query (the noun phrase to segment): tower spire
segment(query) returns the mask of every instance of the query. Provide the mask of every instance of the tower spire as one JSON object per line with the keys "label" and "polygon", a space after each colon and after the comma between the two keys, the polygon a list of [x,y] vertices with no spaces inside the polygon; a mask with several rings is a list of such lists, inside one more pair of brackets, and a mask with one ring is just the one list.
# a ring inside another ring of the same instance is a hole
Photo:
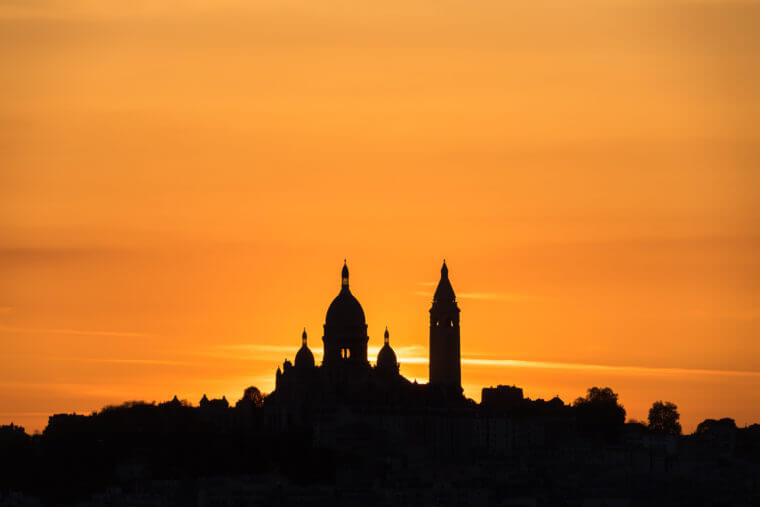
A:
{"label": "tower spire", "polygon": [[448,275],[449,274],[447,265],[445,259],[444,260],[441,269],[441,276],[438,285],[434,294],[434,302],[441,303],[454,303],[456,297]]}
{"label": "tower spire", "polygon": [[389,344],[389,332],[387,326],[386,326],[384,334],[384,342],[385,344]]}
{"label": "tower spire", "polygon": [[461,365],[459,309],[454,291],[448,276],[448,268],[444,259],[441,269],[441,278],[436,289],[430,311],[430,350],[429,373],[430,383],[455,387],[461,391]]}
{"label": "tower spire", "polygon": [[305,327],[304,328],[302,335],[302,345],[305,346],[307,345],[307,333]]}

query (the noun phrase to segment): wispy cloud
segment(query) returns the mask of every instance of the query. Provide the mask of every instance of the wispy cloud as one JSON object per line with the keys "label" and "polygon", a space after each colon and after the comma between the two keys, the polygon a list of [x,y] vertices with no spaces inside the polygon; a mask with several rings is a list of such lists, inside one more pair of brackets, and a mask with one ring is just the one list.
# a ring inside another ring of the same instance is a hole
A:
{"label": "wispy cloud", "polygon": [[89,336],[108,336],[131,337],[144,337],[149,336],[148,334],[136,332],[111,331],[89,330],[64,329],[32,328],[24,328],[4,326],[0,326],[0,332],[7,333],[42,334],[70,335]]}
{"label": "wispy cloud", "polygon": [[463,358],[461,363],[474,366],[507,367],[541,369],[576,370],[589,371],[602,371],[610,373],[631,374],[695,374],[718,375],[751,376],[760,376],[759,371],[685,368],[652,367],[640,366],[623,366],[580,363],[549,362],[502,359],[471,358]]}
{"label": "wispy cloud", "polygon": [[214,348],[225,350],[259,351],[274,352],[289,352],[297,349],[296,345],[292,346],[273,345],[265,344],[231,344],[227,345],[219,345]]}
{"label": "wispy cloud", "polygon": [[[398,347],[392,347],[396,353],[397,357],[413,357],[416,359],[420,357],[425,357],[420,355],[425,353],[427,349],[423,346],[419,345],[410,345],[412,346]],[[372,357],[376,356],[379,352],[381,348],[380,346],[368,346],[368,355]]]}
{"label": "wispy cloud", "polygon": [[[235,344],[233,345],[218,345],[211,350],[210,354],[216,357],[220,357],[242,359],[281,360],[285,358],[294,358],[299,346],[285,346],[266,344]],[[394,347],[397,356],[410,358],[404,361],[411,364],[428,362],[424,355],[427,349],[421,345],[410,345],[412,346]],[[372,360],[379,352],[381,346],[368,346],[368,355]],[[312,352],[317,359],[322,357],[322,350],[312,347]],[[198,352],[205,355],[209,350]]]}
{"label": "wispy cloud", "polygon": [[55,383],[33,381],[0,381],[0,387],[9,387],[15,390],[23,392],[38,392],[42,391],[48,393],[52,392],[64,395],[71,395],[79,397],[101,399],[104,397],[125,399],[129,399],[134,395],[135,385],[109,384],[53,382]]}
{"label": "wispy cloud", "polygon": [[[495,293],[473,292],[457,293],[457,299],[468,300],[495,300],[511,302],[520,302],[533,300],[537,299],[533,296],[514,293]],[[414,291],[413,294],[419,296],[427,297],[432,299],[433,296],[433,292],[418,291]]]}
{"label": "wispy cloud", "polygon": [[[675,374],[680,375],[689,374],[743,376],[760,376],[759,371],[685,368],[604,365],[583,363],[552,362],[476,357],[463,357],[461,361],[463,365],[479,367],[492,367],[515,368],[557,370],[592,371],[599,371],[616,374],[652,375]],[[430,361],[424,356],[412,356],[408,357],[398,354],[400,363],[426,364]]]}
{"label": "wispy cloud", "polygon": [[0,412],[0,416],[10,416],[14,417],[23,416],[48,416],[51,414],[48,412],[39,411],[35,412],[26,412],[21,411],[17,412]]}
{"label": "wispy cloud", "polygon": [[515,302],[534,300],[536,297],[521,294],[511,293],[460,293],[456,296],[460,299],[496,300]]}
{"label": "wispy cloud", "polygon": [[[202,356],[209,356],[217,358],[228,359],[265,360],[274,360],[279,361],[289,357],[294,357],[299,347],[297,345],[287,346],[264,344],[224,344],[197,350],[196,355]],[[318,351],[312,351],[317,355]]]}
{"label": "wispy cloud", "polygon": [[[614,374],[637,375],[685,375],[690,374],[711,375],[748,376],[760,376],[760,371],[711,369],[665,367],[625,366],[597,364],[522,360],[490,357],[486,354],[474,354],[463,357],[461,361],[463,365],[472,367],[538,369],[547,370],[566,370],[592,372],[596,371]],[[241,344],[239,345],[223,345],[216,347],[222,350],[245,351],[249,352],[253,358],[271,360],[281,360],[285,357],[294,357],[298,347],[283,346],[275,345]],[[427,347],[420,345],[412,345],[403,347],[394,347],[399,363],[404,364],[428,364]],[[368,355],[371,361],[380,350],[380,346],[369,346]],[[316,358],[321,358],[321,351],[312,349]],[[245,355],[236,352],[233,357],[247,359]]]}
{"label": "wispy cloud", "polygon": [[165,359],[139,358],[99,358],[95,357],[91,358],[87,357],[55,357],[54,360],[87,362],[100,363],[129,364],[160,365],[168,365],[172,366],[179,365],[188,365],[199,364],[196,362],[171,360]]}

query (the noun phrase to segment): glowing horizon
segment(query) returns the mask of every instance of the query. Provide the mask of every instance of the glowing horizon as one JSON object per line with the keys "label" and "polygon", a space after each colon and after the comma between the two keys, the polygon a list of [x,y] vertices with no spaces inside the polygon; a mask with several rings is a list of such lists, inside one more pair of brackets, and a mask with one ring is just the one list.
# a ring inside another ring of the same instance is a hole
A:
{"label": "glowing horizon", "polygon": [[165,400],[176,394],[196,403],[203,393],[237,399],[248,384],[271,391],[277,366],[295,355],[305,325],[313,352],[320,353],[324,313],[339,287],[343,258],[351,265],[352,290],[365,309],[372,348],[380,345],[386,324],[405,377],[425,381],[430,300],[445,256],[462,312],[462,378],[466,394],[478,400],[482,386],[516,383],[532,398],[560,396],[567,404],[594,385],[612,387],[632,418],[644,419],[652,402],[662,399],[678,404],[685,432],[706,418],[734,417],[739,425],[760,422],[760,211],[755,189],[760,188],[758,54],[760,2],[683,0],[435,3],[419,0],[366,5],[295,0],[0,1],[0,55],[7,71],[0,80],[0,421],[41,431],[52,412],[88,411],[130,399]]}

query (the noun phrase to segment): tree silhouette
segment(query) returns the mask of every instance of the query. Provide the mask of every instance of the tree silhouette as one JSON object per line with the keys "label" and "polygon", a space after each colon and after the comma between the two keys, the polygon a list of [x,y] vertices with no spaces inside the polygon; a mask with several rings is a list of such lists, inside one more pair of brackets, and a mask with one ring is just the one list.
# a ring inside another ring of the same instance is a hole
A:
{"label": "tree silhouette", "polygon": [[723,418],[719,420],[711,419],[707,419],[699,423],[694,434],[701,435],[716,432],[726,432],[735,431],[737,427],[733,418]]}
{"label": "tree silhouette", "polygon": [[608,387],[603,388],[593,387],[588,389],[586,396],[577,398],[573,404],[576,412],[576,418],[579,428],[586,433],[599,433],[612,438],[620,426],[624,424],[626,412],[623,406],[618,403],[618,394]]}
{"label": "tree silhouette", "polygon": [[254,386],[250,386],[244,390],[243,398],[236,403],[236,407],[240,407],[244,405],[249,406],[253,408],[261,408],[264,403],[264,397],[258,388]]}
{"label": "tree silhouette", "polygon": [[681,426],[679,422],[680,415],[675,404],[671,402],[655,401],[649,411],[648,419],[649,423],[649,429],[656,432],[672,435],[680,435],[682,430]]}

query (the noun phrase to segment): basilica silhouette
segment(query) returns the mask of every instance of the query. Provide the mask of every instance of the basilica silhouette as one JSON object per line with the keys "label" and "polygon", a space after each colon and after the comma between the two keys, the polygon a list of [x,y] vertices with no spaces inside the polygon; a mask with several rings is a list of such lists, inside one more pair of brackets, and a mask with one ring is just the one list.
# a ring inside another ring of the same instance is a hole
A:
{"label": "basilica silhouette", "polygon": [[294,364],[287,360],[276,372],[276,389],[271,395],[288,419],[302,422],[308,411],[305,407],[350,401],[366,404],[373,401],[391,402],[395,405],[414,401],[419,403],[421,397],[430,397],[433,392],[436,398],[449,404],[464,401],[461,384],[460,361],[460,311],[448,274],[448,267],[444,261],[430,312],[430,338],[429,385],[424,386],[411,382],[400,374],[398,359],[390,344],[390,332],[385,328],[384,341],[373,366],[368,359],[368,343],[367,324],[362,306],[350,290],[348,265],[344,262],[342,270],[340,291],[328,308],[323,329],[323,357],[321,365],[317,365],[307,342],[307,331],[303,330],[301,347],[296,354]]}

